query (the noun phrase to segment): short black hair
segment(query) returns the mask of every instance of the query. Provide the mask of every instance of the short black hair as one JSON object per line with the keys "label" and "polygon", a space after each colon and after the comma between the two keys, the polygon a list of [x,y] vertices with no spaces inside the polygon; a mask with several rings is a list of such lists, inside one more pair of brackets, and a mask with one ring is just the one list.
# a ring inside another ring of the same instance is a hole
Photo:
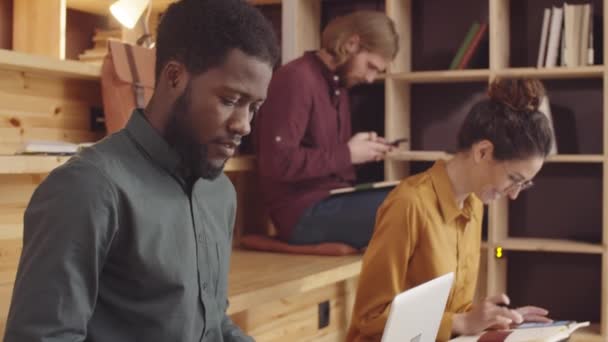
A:
{"label": "short black hair", "polygon": [[257,58],[274,68],[279,61],[279,50],[275,33],[271,25],[258,9],[242,0],[180,0],[170,5],[162,16],[157,30],[155,75],[158,79],[163,68],[169,61],[174,60],[183,63],[188,71],[196,75],[202,73],[211,68],[221,65],[230,51],[234,49],[239,49],[247,55]]}
{"label": "short black hair", "polygon": [[489,99],[483,100],[475,104],[467,115],[458,135],[458,146],[459,152],[469,150],[473,144],[482,140],[488,140],[493,143],[494,147],[493,157],[498,161],[521,160],[533,157],[547,157],[554,142],[553,128],[547,116],[538,109],[545,95],[545,88],[538,79],[498,79],[493,81],[488,90]]}

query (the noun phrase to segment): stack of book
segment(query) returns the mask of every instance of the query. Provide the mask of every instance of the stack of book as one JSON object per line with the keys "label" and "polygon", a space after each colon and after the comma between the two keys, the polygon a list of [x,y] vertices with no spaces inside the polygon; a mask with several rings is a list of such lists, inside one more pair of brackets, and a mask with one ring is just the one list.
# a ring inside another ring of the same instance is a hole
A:
{"label": "stack of book", "polygon": [[593,8],[591,4],[570,4],[564,3],[563,7],[559,7],[545,8],[542,23],[541,35],[539,45],[537,63],[537,67],[554,67],[558,65],[572,67],[590,65],[594,65],[594,43]]}
{"label": "stack of book", "polygon": [[98,65],[102,64],[104,58],[108,52],[108,41],[111,39],[116,39],[120,40],[122,36],[122,33],[120,29],[114,30],[100,30],[98,29],[93,37],[93,48],[85,51],[85,52],[79,55],[79,60],[84,62]]}

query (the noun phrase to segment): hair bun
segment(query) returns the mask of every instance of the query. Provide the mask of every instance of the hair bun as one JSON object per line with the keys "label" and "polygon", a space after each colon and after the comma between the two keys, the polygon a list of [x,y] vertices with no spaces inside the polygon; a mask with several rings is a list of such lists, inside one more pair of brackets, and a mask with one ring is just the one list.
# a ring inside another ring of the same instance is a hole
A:
{"label": "hair bun", "polygon": [[519,112],[533,113],[537,111],[545,94],[545,89],[542,83],[536,79],[496,79],[491,84],[488,91],[488,95],[491,100],[501,103],[513,110]]}

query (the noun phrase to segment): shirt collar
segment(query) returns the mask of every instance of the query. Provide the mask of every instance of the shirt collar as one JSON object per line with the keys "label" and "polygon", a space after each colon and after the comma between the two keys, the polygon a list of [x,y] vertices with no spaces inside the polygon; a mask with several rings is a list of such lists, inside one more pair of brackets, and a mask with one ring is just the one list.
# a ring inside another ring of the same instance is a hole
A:
{"label": "shirt collar", "polygon": [[442,160],[438,160],[429,171],[435,192],[437,196],[442,215],[445,222],[451,222],[460,216],[462,216],[468,220],[475,215],[474,206],[475,197],[472,193],[465,199],[462,210],[459,208],[457,202],[451,182],[447,173],[446,162]]}
{"label": "shirt collar", "polygon": [[318,68],[321,74],[326,81],[329,87],[331,92],[335,95],[339,95],[341,90],[340,79],[339,75],[334,71],[330,70],[317,54],[317,51],[307,51],[305,54],[308,58],[312,60],[313,62]]}
{"label": "shirt collar", "polygon": [[136,109],[133,112],[126,126],[126,130],[129,135],[147,156],[151,160],[160,166],[174,176],[179,176],[178,169],[180,162],[180,158],[176,151],[170,147],[166,141],[151,125],[145,117],[141,109]]}

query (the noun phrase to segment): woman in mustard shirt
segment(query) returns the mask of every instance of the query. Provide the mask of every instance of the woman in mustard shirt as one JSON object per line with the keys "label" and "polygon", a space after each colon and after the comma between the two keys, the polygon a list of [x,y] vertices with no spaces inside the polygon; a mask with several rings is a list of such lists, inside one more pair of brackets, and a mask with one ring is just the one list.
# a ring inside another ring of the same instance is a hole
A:
{"label": "woman in mustard shirt", "polygon": [[548,118],[537,109],[545,93],[543,85],[537,80],[497,80],[490,85],[487,98],[475,104],[467,115],[458,135],[458,153],[449,161],[437,161],[429,170],[403,180],[389,195],[378,210],[374,234],[364,256],[352,319],[347,341],[379,341],[388,317],[390,303],[397,294],[448,272],[455,272],[455,279],[437,337],[437,341],[445,341],[457,335],[477,333],[491,327],[506,327],[510,324],[526,321],[549,321],[546,309],[529,306],[512,310],[500,305],[510,303],[505,293],[489,298],[478,304],[472,303],[477,282],[480,254],[483,205],[504,196],[515,199],[519,193],[532,185],[532,179],[540,170],[552,144],[552,129]]}

